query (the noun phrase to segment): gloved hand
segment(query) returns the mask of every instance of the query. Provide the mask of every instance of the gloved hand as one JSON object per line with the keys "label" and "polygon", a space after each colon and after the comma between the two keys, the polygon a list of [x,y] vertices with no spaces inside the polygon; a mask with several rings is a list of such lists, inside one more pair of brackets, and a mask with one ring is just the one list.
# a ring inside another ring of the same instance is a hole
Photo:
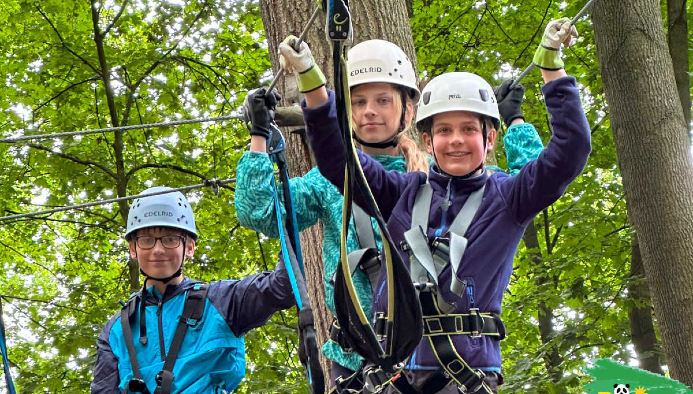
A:
{"label": "gloved hand", "polygon": [[316,89],[325,85],[326,79],[320,68],[316,65],[313,57],[307,44],[302,42],[298,52],[293,47],[298,38],[290,34],[279,46],[280,64],[288,72],[293,72],[296,76],[300,93],[306,93]]}
{"label": "gloved hand", "polygon": [[505,81],[499,86],[494,89],[494,93],[496,97],[500,114],[503,119],[505,126],[509,127],[512,121],[518,118],[524,118],[521,107],[524,95],[525,89],[522,85],[518,84],[511,91],[509,87],[513,84],[514,80],[510,79]]}
{"label": "gloved hand", "polygon": [[272,118],[270,111],[276,108],[277,102],[281,100],[280,94],[274,88],[270,94],[266,94],[266,88],[261,88],[249,92],[246,96],[243,105],[243,111],[246,122],[250,121],[251,125],[248,126],[250,136],[257,135],[269,139],[272,128],[271,124]]}
{"label": "gloved hand", "polygon": [[563,18],[549,22],[546,28],[541,43],[534,54],[533,63],[540,68],[548,70],[557,70],[564,68],[564,63],[560,57],[560,52],[561,44],[566,47],[573,45],[578,35],[576,28],[570,22],[570,18]]}

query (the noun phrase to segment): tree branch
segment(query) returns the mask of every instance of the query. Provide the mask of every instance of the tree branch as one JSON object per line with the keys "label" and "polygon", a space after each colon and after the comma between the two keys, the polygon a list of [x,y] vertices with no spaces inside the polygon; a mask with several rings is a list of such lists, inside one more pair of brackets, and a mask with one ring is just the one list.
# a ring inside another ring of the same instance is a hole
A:
{"label": "tree branch", "polygon": [[123,0],[121,7],[111,23],[107,26],[105,30],[104,30],[101,35],[103,39],[113,27],[118,20],[120,18],[124,11],[128,2],[128,0]]}
{"label": "tree branch", "polygon": [[513,67],[516,67],[517,62],[521,59],[526,50],[528,49],[530,45],[532,45],[537,35],[541,30],[548,14],[548,12],[553,2],[553,0],[549,1],[549,2],[542,18],[542,21],[538,28],[534,33],[528,44],[521,52],[513,64]]}
{"label": "tree branch", "polygon": [[116,179],[116,173],[101,164],[87,160],[82,159],[72,155],[60,152],[56,152],[49,148],[41,145],[35,144],[29,144],[28,146],[35,149],[45,151],[55,155],[62,158],[69,160],[82,165],[95,167],[103,171],[103,172]]}
{"label": "tree branch", "polygon": [[87,314],[87,312],[81,309],[64,305],[59,304],[51,301],[46,300],[26,298],[22,297],[14,296],[3,294],[1,297],[4,299],[8,299],[8,298],[17,300],[35,302],[42,303],[62,308],[76,311]]}
{"label": "tree branch", "polygon": [[100,78],[98,77],[93,77],[82,81],[74,83],[64,89],[48,100],[38,106],[36,109],[32,110],[32,115],[43,107],[45,106],[66,92],[75,87],[90,81],[96,81]]}
{"label": "tree branch", "polygon": [[191,24],[189,24],[186,30],[183,34],[167,52],[163,54],[161,58],[157,59],[144,73],[136,82],[133,88],[137,88],[149,74],[151,74],[156,68],[160,64],[176,49],[179,44],[188,34],[192,28],[201,17],[203,13],[206,9],[207,4],[205,4],[195,17]]}
{"label": "tree branch", "polygon": [[60,40],[62,45],[65,49],[76,57],[93,70],[97,75],[101,76],[101,71],[93,65],[86,59],[71,49],[64,40],[62,36],[55,26],[52,22],[37,4],[36,8],[43,17],[50,25]]}

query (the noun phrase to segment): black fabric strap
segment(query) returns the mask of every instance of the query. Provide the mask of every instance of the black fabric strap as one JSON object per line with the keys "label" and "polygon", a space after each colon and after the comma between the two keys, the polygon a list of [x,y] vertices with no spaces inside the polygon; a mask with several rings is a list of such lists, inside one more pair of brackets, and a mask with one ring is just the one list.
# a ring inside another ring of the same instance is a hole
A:
{"label": "black fabric strap", "polygon": [[[436,357],[444,370],[458,385],[462,392],[467,393],[474,393],[493,394],[491,389],[484,382],[485,374],[480,370],[474,371],[457,352],[452,343],[452,339],[450,335],[428,335],[427,337]],[[420,297],[423,314],[425,316],[433,316],[440,315],[440,312],[436,306],[434,297],[432,292],[421,292]]]}
{"label": "black fabric strap", "polygon": [[156,376],[157,387],[153,394],[170,394],[174,377],[172,372],[186,332],[188,328],[197,325],[203,315],[207,296],[207,292],[209,285],[204,283],[197,283],[193,289],[188,290],[182,314],[177,327],[162,369]]}
{"label": "black fabric strap", "polygon": [[130,316],[136,312],[138,296],[136,296],[129,299],[126,305],[121,310],[121,315],[120,317],[124,340],[125,341],[133,373],[133,378],[126,386],[124,393],[133,392],[148,394],[150,393],[141,375],[139,366],[136,355],[136,351],[134,347],[132,332],[130,325]]}

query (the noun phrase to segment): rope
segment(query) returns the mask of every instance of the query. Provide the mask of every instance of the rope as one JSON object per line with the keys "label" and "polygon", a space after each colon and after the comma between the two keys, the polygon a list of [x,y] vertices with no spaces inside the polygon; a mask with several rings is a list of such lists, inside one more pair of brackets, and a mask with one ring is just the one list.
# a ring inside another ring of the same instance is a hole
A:
{"label": "rope", "polygon": [[171,193],[180,191],[181,192],[204,187],[211,187],[214,193],[218,195],[218,186],[231,183],[236,181],[236,177],[224,180],[216,180],[214,179],[208,180],[203,183],[167,190],[156,192],[129,196],[92,202],[78,205],[68,206],[47,210],[30,213],[24,213],[0,217],[0,222],[8,220],[17,219],[42,215],[46,215],[71,210],[95,206],[108,204],[140,198]]}
{"label": "rope", "polygon": [[242,120],[244,116],[236,115],[228,115],[230,116],[211,117],[207,118],[191,119],[161,123],[142,124],[105,128],[66,132],[18,136],[5,138],[0,139],[0,143],[13,143],[21,141],[62,138],[108,132],[125,131],[148,128],[161,128],[165,127],[208,122],[219,122],[231,120]]}

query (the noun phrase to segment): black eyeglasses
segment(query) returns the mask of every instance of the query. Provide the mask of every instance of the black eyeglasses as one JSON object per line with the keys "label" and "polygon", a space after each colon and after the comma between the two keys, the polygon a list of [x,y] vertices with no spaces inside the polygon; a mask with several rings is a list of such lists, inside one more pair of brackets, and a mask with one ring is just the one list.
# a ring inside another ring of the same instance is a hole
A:
{"label": "black eyeglasses", "polygon": [[140,249],[144,250],[148,250],[154,248],[156,244],[157,240],[161,240],[162,246],[167,249],[174,249],[180,246],[181,242],[184,238],[183,236],[175,235],[169,235],[161,237],[145,236],[141,236],[135,237],[136,244]]}

